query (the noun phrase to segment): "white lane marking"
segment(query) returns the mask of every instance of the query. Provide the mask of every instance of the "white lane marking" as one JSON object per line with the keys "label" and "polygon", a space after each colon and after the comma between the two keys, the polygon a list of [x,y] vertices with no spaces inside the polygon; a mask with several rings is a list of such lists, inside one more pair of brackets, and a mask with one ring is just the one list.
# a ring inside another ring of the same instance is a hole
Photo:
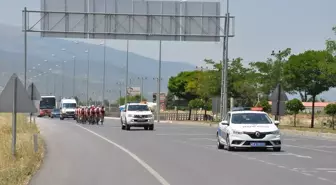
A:
{"label": "white lane marking", "polygon": [[297,141],[297,139],[284,139],[284,141]]}
{"label": "white lane marking", "polygon": [[333,154],[336,154],[336,153],[331,151],[323,150],[312,148],[301,146],[290,145],[287,144],[283,146],[289,147],[298,148],[310,150],[321,152]]}
{"label": "white lane marking", "polygon": [[105,137],[98,134],[97,133],[90,130],[84,127],[77,124],[75,125],[83,129],[100,138],[117,147],[121,150],[128,154],[129,155],[141,165],[150,173],[163,185],[170,185],[161,175],[152,168],[144,161],[141,159],[135,154],[131,152],[127,149],[120,145],[106,138]]}
{"label": "white lane marking", "polygon": [[208,136],[212,135],[210,136],[215,136],[215,134],[208,134],[194,133],[195,134],[191,133],[182,133],[178,134],[155,134],[158,136]]}
{"label": "white lane marking", "polygon": [[300,155],[299,154],[289,153],[281,153],[283,154],[279,153],[274,153],[269,155],[278,156],[294,156],[300,158],[305,158],[310,159],[313,157]]}
{"label": "white lane marking", "polygon": [[335,149],[336,147],[336,146],[307,146],[305,147],[319,148],[324,148]]}
{"label": "white lane marking", "polygon": [[189,138],[189,140],[206,140],[213,141],[217,141],[217,139],[205,138]]}
{"label": "white lane marking", "polygon": [[320,177],[317,178],[324,181],[329,181],[327,179]]}
{"label": "white lane marking", "polygon": [[329,173],[336,173],[336,171],[326,171]]}
{"label": "white lane marking", "polygon": [[326,141],[335,142],[336,140],[334,137],[328,137],[318,136],[320,137],[316,136],[310,136],[312,137],[308,136],[291,134],[282,133],[283,136],[287,136],[297,138],[299,140],[307,140],[307,139],[311,140],[322,141]]}
{"label": "white lane marking", "polygon": [[336,168],[316,168],[316,170],[325,171],[336,171]]}
{"label": "white lane marking", "polygon": [[[245,159],[255,161],[260,162],[267,165],[272,166],[273,166],[286,170],[296,172],[299,174],[307,176],[321,180],[320,177],[315,176],[304,171],[299,171],[304,168],[297,168],[291,169],[287,167],[280,165],[257,159],[258,158],[248,157],[247,156],[240,154],[226,151],[222,153],[229,154],[236,156],[241,157]],[[213,150],[211,151],[218,151],[218,149],[210,148],[202,145],[192,144],[189,143],[185,141],[173,140],[174,142],[188,145],[201,148]],[[327,181],[328,182],[336,185],[336,182],[332,181],[328,179],[323,178],[323,181]]]}

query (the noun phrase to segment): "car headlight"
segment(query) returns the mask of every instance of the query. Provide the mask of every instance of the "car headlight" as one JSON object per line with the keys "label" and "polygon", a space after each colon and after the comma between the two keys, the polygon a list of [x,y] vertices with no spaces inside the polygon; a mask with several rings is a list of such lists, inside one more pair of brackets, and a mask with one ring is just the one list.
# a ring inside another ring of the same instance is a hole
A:
{"label": "car headlight", "polygon": [[235,134],[243,134],[243,132],[235,130],[232,130],[232,133]]}
{"label": "car headlight", "polygon": [[148,118],[152,118],[154,116],[152,115],[148,115]]}
{"label": "car headlight", "polygon": [[128,117],[133,117],[133,115],[129,114],[128,113]]}
{"label": "car headlight", "polygon": [[280,131],[278,130],[271,132],[271,134],[278,135],[280,134]]}

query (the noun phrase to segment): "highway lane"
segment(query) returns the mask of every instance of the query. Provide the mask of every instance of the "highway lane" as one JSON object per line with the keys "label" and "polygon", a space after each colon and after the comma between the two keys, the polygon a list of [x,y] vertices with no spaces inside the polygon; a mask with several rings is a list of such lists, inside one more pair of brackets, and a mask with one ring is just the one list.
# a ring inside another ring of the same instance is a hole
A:
{"label": "highway lane", "polygon": [[[68,121],[64,121],[47,119],[37,119],[40,128],[47,145],[47,151],[44,162],[40,170],[33,178],[30,183],[32,185],[90,185],[111,184],[110,182],[114,182],[113,184],[156,184],[157,182],[148,172],[143,169],[141,165],[130,160],[130,158],[117,148],[112,146],[108,143],[103,141],[99,138],[83,130],[78,128],[75,124]],[[129,178],[127,174],[133,174],[132,178]]]}
{"label": "highway lane", "polygon": [[[283,152],[255,151],[245,151],[229,152],[217,149],[215,139],[215,128],[201,126],[169,124],[161,123],[156,125],[155,131],[145,131],[141,129],[136,129],[129,131],[121,131],[119,120],[107,120],[103,126],[77,124],[71,120],[57,120],[39,119],[38,121],[47,140],[49,155],[40,173],[34,178],[35,182],[40,182],[46,184],[90,184],[95,179],[99,179],[96,184],[135,184],[143,184],[147,185],[156,184],[198,185],[223,183],[235,185],[243,185],[255,182],[259,184],[298,184],[313,185],[336,184],[336,172],[335,149],[331,147],[336,144],[334,141],[311,139],[289,136],[285,136]],[[75,165],[64,167],[65,163],[57,162],[64,159],[69,163],[74,162],[80,165],[80,168]],[[45,183],[47,179],[62,178],[56,183]],[[84,166],[90,166],[91,171],[82,170]],[[54,151],[56,147],[62,149],[62,153]],[[73,169],[65,172],[61,172],[66,167]],[[63,178],[64,173],[70,175]],[[121,149],[127,149],[128,153]],[[118,148],[116,144],[123,148]],[[321,149],[321,145],[326,147]],[[95,152],[92,152],[93,146]],[[139,158],[140,162],[135,159]]]}

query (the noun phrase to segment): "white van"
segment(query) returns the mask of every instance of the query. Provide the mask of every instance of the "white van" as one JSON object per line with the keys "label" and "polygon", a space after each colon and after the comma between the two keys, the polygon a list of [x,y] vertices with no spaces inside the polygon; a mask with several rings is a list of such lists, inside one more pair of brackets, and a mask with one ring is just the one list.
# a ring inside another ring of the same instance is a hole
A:
{"label": "white van", "polygon": [[75,99],[62,99],[60,103],[60,120],[64,120],[64,118],[71,118],[75,119],[75,112],[77,105],[77,103]]}

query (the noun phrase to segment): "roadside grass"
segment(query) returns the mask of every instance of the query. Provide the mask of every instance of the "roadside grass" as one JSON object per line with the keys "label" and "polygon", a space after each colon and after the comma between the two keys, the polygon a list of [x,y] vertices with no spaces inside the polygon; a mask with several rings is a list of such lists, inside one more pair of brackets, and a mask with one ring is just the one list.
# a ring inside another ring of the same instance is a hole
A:
{"label": "roadside grass", "polygon": [[17,115],[17,134],[16,153],[16,157],[14,158],[11,153],[11,148],[12,128],[11,126],[12,118],[11,114],[0,114],[0,185],[23,185],[28,183],[32,175],[36,172],[40,165],[42,161],[44,152],[44,145],[43,140],[39,137],[38,143],[39,145],[37,154],[34,152],[33,139],[33,134],[40,132],[36,125],[32,123],[28,123],[26,115],[20,114]]}
{"label": "roadside grass", "polygon": [[316,127],[315,128],[311,128],[308,126],[299,126],[295,127],[290,125],[279,125],[280,130],[281,129],[292,130],[301,131],[314,132],[325,133],[329,133],[336,134],[336,130],[332,130],[334,129],[327,127],[329,128],[325,127],[321,128],[320,126],[320,128]]}

